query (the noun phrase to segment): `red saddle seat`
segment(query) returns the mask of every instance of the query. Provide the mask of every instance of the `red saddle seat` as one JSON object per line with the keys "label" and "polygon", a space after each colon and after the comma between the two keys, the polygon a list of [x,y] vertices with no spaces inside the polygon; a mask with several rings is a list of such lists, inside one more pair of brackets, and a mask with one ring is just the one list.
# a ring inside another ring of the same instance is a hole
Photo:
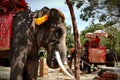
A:
{"label": "red saddle seat", "polygon": [[7,14],[9,15],[0,16],[0,50],[6,50],[10,49],[10,41],[12,34],[12,18],[14,14]]}
{"label": "red saddle seat", "polygon": [[6,50],[10,49],[10,41],[12,34],[12,21],[13,17],[15,14],[25,10],[28,8],[28,4],[24,1],[26,0],[1,0],[0,3],[0,50]]}

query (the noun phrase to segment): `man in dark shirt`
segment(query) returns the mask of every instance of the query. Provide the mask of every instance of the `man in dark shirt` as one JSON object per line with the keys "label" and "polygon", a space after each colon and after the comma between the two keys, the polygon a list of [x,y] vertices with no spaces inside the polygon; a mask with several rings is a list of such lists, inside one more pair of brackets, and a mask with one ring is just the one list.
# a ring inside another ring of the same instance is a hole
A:
{"label": "man in dark shirt", "polygon": [[95,47],[99,47],[100,39],[97,35],[94,41],[95,45]]}
{"label": "man in dark shirt", "polygon": [[89,41],[87,39],[86,41],[83,46],[84,46],[85,50],[84,58],[82,59],[85,61],[83,65],[84,66],[83,71],[84,72],[86,73],[87,70],[87,73],[91,73],[91,70],[89,65],[87,64],[89,60],[88,61],[89,48],[90,44],[89,46]]}
{"label": "man in dark shirt", "polygon": [[85,53],[88,54],[89,42],[88,40],[87,40],[84,45],[85,49]]}

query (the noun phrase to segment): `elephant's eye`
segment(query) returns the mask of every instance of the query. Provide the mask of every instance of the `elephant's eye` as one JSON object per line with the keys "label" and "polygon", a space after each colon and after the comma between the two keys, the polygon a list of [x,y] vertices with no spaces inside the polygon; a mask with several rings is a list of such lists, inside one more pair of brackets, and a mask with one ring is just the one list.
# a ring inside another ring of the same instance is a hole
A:
{"label": "elephant's eye", "polygon": [[57,28],[55,31],[55,36],[56,38],[60,38],[63,34],[63,32],[61,28]]}

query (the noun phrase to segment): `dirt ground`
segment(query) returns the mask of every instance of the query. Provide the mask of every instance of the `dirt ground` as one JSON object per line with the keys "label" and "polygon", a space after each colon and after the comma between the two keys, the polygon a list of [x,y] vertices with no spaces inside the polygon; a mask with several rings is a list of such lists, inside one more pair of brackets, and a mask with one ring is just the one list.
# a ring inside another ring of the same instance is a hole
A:
{"label": "dirt ground", "polygon": [[[44,77],[38,77],[37,80],[72,80],[72,79],[63,73],[58,70],[60,69],[48,69],[48,75],[47,75]],[[0,66],[0,80],[9,80],[9,75],[10,77],[9,73],[10,75],[10,67],[4,67]],[[96,75],[97,77],[97,71],[91,74],[85,74],[81,73],[80,76],[80,80],[93,80],[93,77],[94,79]],[[120,64],[119,62],[119,66],[120,68]],[[73,74],[73,76],[74,76],[74,75]]]}
{"label": "dirt ground", "polygon": [[[58,71],[60,70],[58,69],[54,69],[56,70],[50,69],[48,71],[48,75],[47,75],[44,77],[38,77],[37,80],[72,80],[72,79],[63,73]],[[9,80],[10,68],[8,67],[4,67],[0,66],[0,80]],[[81,74],[80,76],[80,80],[91,80],[98,74]],[[73,74],[73,76],[74,76],[74,75]]]}

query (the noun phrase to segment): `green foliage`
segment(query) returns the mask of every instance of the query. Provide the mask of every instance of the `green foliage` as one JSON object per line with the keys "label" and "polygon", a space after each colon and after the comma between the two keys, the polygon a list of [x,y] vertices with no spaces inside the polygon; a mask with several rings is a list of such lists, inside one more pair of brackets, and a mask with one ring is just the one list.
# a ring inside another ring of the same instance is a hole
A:
{"label": "green foliage", "polygon": [[119,23],[120,19],[119,21],[120,15],[120,1],[118,0],[72,0],[71,2],[79,9],[81,13],[80,14],[80,18],[85,21],[89,21],[87,20],[92,19],[93,21],[97,19],[100,21],[98,22],[105,22],[103,21],[109,22],[107,21],[114,23],[114,24],[109,24],[112,25],[113,25],[117,23]]}
{"label": "green foliage", "polygon": [[41,51],[44,53],[42,57],[40,58],[46,58],[47,56],[47,50],[45,48],[41,47],[40,50]]}
{"label": "green foliage", "polygon": [[66,27],[67,32],[66,36],[67,34],[66,38],[66,42],[68,55],[70,53],[69,50],[70,48],[74,47],[74,36],[72,32],[72,27],[70,25]]}
{"label": "green foliage", "polygon": [[72,47],[74,47],[74,36],[72,32],[72,27],[70,25],[66,27],[67,31],[66,42],[67,47],[68,49]]}
{"label": "green foliage", "polygon": [[76,7],[79,8],[83,5],[83,1],[79,1],[76,3]]}
{"label": "green foliage", "polygon": [[100,23],[102,21],[106,21],[106,15],[104,14],[102,14],[99,18]]}
{"label": "green foliage", "polygon": [[[113,38],[107,38],[110,40],[105,44],[108,45],[110,46],[108,47],[110,47],[116,50],[117,54],[120,55],[119,51],[120,53],[120,35],[119,37],[120,32],[119,29],[118,29],[115,27],[110,26],[106,28],[106,32],[110,34],[109,35],[113,36]],[[108,42],[109,42],[109,43],[108,44]],[[111,44],[112,45],[110,45],[110,44]]]}

